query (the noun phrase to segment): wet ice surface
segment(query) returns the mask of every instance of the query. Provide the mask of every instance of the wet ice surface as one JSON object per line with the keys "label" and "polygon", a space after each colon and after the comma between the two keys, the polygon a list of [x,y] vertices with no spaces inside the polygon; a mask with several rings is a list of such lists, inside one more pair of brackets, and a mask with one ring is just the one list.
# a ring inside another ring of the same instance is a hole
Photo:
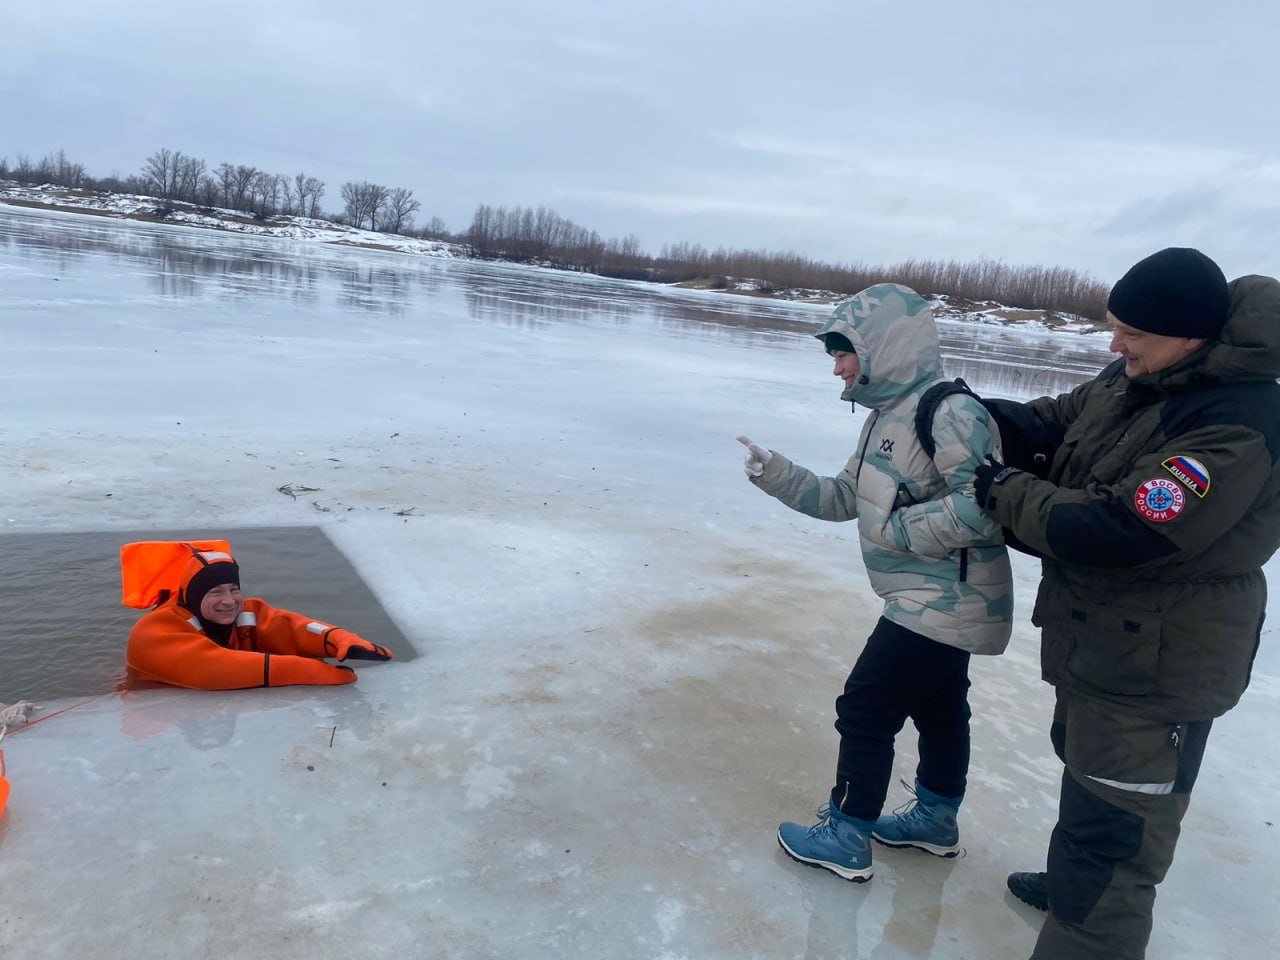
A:
{"label": "wet ice surface", "polygon": [[[408,258],[0,211],[0,478],[6,534],[321,525],[420,656],[364,669],[354,687],[203,693],[163,689],[47,702],[43,715],[72,708],[4,740],[13,793],[0,828],[0,953],[29,957],[578,957],[645,958],[833,957],[1019,960],[1029,955],[1041,917],[1003,892],[1006,872],[1042,866],[1060,775],[1047,741],[1051,693],[1039,680],[1036,637],[1028,621],[1037,568],[1017,560],[1017,627],[1009,654],[974,660],[972,781],[962,816],[963,860],[876,849],[876,878],[861,887],[787,861],[773,839],[779,820],[808,818],[823,798],[834,763],[833,701],[880,608],[866,584],[852,527],[812,522],[759,493],[741,477],[739,432],[827,473],[843,465],[860,427],[809,337],[821,310],[664,291],[542,271]],[[1268,633],[1247,698],[1215,727],[1174,868],[1159,891],[1152,958],[1256,956],[1273,938],[1271,894],[1277,887],[1275,716],[1280,658]],[[1105,342],[980,330],[970,339],[967,378],[979,390],[1011,392],[1051,352],[1065,382],[1105,361]],[[910,779],[915,747],[903,734],[895,773]],[[25,242],[38,231],[89,249]],[[282,484],[317,488],[296,500],[277,491]],[[201,248],[218,266],[193,266]]]}

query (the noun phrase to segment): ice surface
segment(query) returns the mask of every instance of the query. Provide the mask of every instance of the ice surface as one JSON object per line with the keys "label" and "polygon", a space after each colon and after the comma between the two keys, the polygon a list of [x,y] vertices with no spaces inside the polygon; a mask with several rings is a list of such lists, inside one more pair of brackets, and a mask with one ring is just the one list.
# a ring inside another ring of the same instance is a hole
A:
{"label": "ice surface", "polygon": [[[961,818],[965,858],[951,861],[877,848],[875,880],[858,887],[787,861],[773,839],[779,820],[808,818],[823,799],[834,765],[833,701],[880,608],[866,584],[852,527],[809,521],[753,489],[742,476],[740,433],[824,472],[841,466],[859,429],[803,326],[814,316],[771,306],[668,294],[574,276],[200,234],[216,264],[206,271],[181,256],[181,230],[0,213],[0,484],[5,532],[162,529],[321,524],[421,655],[364,671],[354,687],[203,693],[163,690],[46,703],[41,722],[4,739],[12,795],[0,829],[0,955],[27,958],[593,957],[656,960],[762,957],[1024,960],[1042,918],[1004,893],[1006,872],[1042,867],[1060,775],[1046,736],[1052,695],[1039,679],[1036,636],[1028,621],[1037,567],[1017,560],[1017,630],[1006,656],[974,659],[972,783]],[[1265,955],[1276,931],[1271,899],[1278,886],[1276,715],[1280,659],[1268,632],[1250,693],[1214,730],[1175,864],[1159,893],[1150,956],[1171,960]],[[911,736],[900,737],[896,774],[910,779],[916,760]],[[82,248],[19,242],[51,228]],[[320,488],[297,501],[277,491],[286,482]]]}

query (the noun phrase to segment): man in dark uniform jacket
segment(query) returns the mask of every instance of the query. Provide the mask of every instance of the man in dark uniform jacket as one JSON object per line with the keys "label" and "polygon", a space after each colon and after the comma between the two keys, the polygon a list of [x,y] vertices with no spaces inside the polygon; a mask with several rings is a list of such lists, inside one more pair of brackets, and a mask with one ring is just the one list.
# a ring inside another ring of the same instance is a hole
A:
{"label": "man in dark uniform jacket", "polygon": [[1216,263],[1196,250],[1170,247],[1139,262],[1114,286],[1107,304],[1117,359],[1091,381],[1062,396],[1031,401],[1023,409],[1056,446],[1047,480],[997,463],[979,469],[976,499],[1025,545],[1043,557],[1043,576],[1031,620],[1042,629],[1042,676],[1057,689],[1051,741],[1064,766],[1058,818],[1049,846],[1047,874],[1013,874],[1009,886],[1020,898],[1049,910],[1032,960],[1138,960],[1146,954],[1155,890],[1169,867],[1212,722],[1235,705],[1248,683],[1266,607],[1263,567],[1280,542],[1280,282],[1253,275],[1228,283]]}

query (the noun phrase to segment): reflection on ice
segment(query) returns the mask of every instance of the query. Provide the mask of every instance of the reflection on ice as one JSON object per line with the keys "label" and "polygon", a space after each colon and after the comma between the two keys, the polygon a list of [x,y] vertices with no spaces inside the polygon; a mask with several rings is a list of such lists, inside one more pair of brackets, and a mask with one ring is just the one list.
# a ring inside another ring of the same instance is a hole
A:
{"label": "reflection on ice", "polygon": [[280,709],[291,704],[310,706],[318,724],[331,726],[328,749],[355,741],[366,741],[373,735],[375,718],[372,705],[358,690],[341,698],[320,698],[314,688],[288,687],[260,693],[203,691],[194,696],[191,691],[155,684],[139,689],[122,691],[119,695],[120,731],[139,743],[175,731],[191,749],[205,751],[233,744],[238,718],[246,714]]}
{"label": "reflection on ice", "polygon": [[[59,218],[24,213],[0,220],[0,248],[21,261],[49,267],[64,281],[80,273],[92,275],[96,287],[107,279],[111,295],[130,297],[144,291],[165,298],[205,301],[210,308],[238,311],[284,300],[303,313],[351,309],[432,323],[438,313],[459,311],[484,324],[540,330],[567,325],[598,333],[623,325],[679,337],[696,337],[743,344],[787,343],[812,333],[830,308],[825,307],[603,279],[587,275],[498,264],[413,258],[257,238],[230,237],[212,231],[128,223],[82,224],[83,218]],[[1095,335],[1056,335],[984,324],[941,323],[944,358],[949,376],[962,376],[979,392],[1016,397],[1061,393],[1098,371],[1108,358],[1105,339]],[[109,263],[130,265],[127,271],[102,268]]]}

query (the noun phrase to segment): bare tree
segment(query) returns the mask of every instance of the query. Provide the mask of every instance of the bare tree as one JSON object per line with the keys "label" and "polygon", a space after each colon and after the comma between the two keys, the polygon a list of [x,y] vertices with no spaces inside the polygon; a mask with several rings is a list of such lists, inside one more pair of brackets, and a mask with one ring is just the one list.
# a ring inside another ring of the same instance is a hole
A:
{"label": "bare tree", "polygon": [[495,239],[494,232],[494,210],[486,204],[479,204],[473,215],[473,220],[466,233],[467,241],[471,246],[474,252],[482,256],[487,255],[493,251]]}
{"label": "bare tree", "polygon": [[146,159],[142,173],[143,180],[152,196],[163,198],[171,198],[174,194],[176,183],[175,169],[177,161],[181,156],[166,148],[162,148]]}
{"label": "bare tree", "polygon": [[56,168],[54,158],[50,155],[46,155],[37,164],[34,172],[37,182],[52,184],[56,183]]}
{"label": "bare tree", "polygon": [[213,207],[219,205],[220,189],[220,183],[212,176],[206,175],[200,178],[199,186],[196,192],[196,202],[200,205],[206,207]]}
{"label": "bare tree", "polygon": [[424,226],[420,232],[422,236],[432,239],[447,239],[450,235],[445,221],[440,216],[432,216]]}
{"label": "bare tree", "polygon": [[313,177],[307,177],[307,194],[308,198],[305,210],[308,217],[319,218],[322,214],[320,202],[325,192],[325,185],[323,181]]}
{"label": "bare tree", "polygon": [[229,206],[233,209],[244,211],[249,209],[252,203],[252,186],[259,173],[255,166],[237,165],[232,172],[232,187]]}
{"label": "bare tree", "polygon": [[64,150],[59,149],[56,154],[47,155],[40,163],[39,168],[44,178],[57,185],[70,188],[78,188],[83,186],[85,178],[85,169],[82,164],[74,163],[67,158]]}
{"label": "bare tree", "polygon": [[278,211],[280,197],[282,190],[287,191],[287,180],[282,176],[261,171],[256,171],[250,183],[250,190],[255,211],[264,216],[274,215]]}
{"label": "bare tree", "polygon": [[377,229],[378,217],[390,193],[387,187],[366,181],[358,182],[347,182],[340,188],[345,206],[345,215],[350,223],[360,229],[367,221],[371,230]]}
{"label": "bare tree", "polygon": [[231,208],[235,181],[235,169],[231,164],[224,162],[217,167],[214,174],[216,176],[220,198],[220,202],[223,207]]}
{"label": "bare tree", "polygon": [[398,234],[412,223],[413,216],[420,208],[420,204],[413,196],[413,191],[403,188],[394,188],[388,192],[381,218],[380,226],[383,231]]}
{"label": "bare tree", "polygon": [[173,198],[195,203],[200,182],[205,175],[206,165],[204,160],[184,155],[179,152],[174,154],[174,164],[173,175],[174,179]]}
{"label": "bare tree", "polygon": [[319,216],[319,202],[324,192],[324,183],[317,178],[299,172],[294,179],[297,202],[297,213],[302,216],[315,218]]}
{"label": "bare tree", "polygon": [[351,225],[359,227],[362,223],[365,216],[364,193],[359,183],[348,181],[341,186],[341,196],[344,203],[344,216]]}

